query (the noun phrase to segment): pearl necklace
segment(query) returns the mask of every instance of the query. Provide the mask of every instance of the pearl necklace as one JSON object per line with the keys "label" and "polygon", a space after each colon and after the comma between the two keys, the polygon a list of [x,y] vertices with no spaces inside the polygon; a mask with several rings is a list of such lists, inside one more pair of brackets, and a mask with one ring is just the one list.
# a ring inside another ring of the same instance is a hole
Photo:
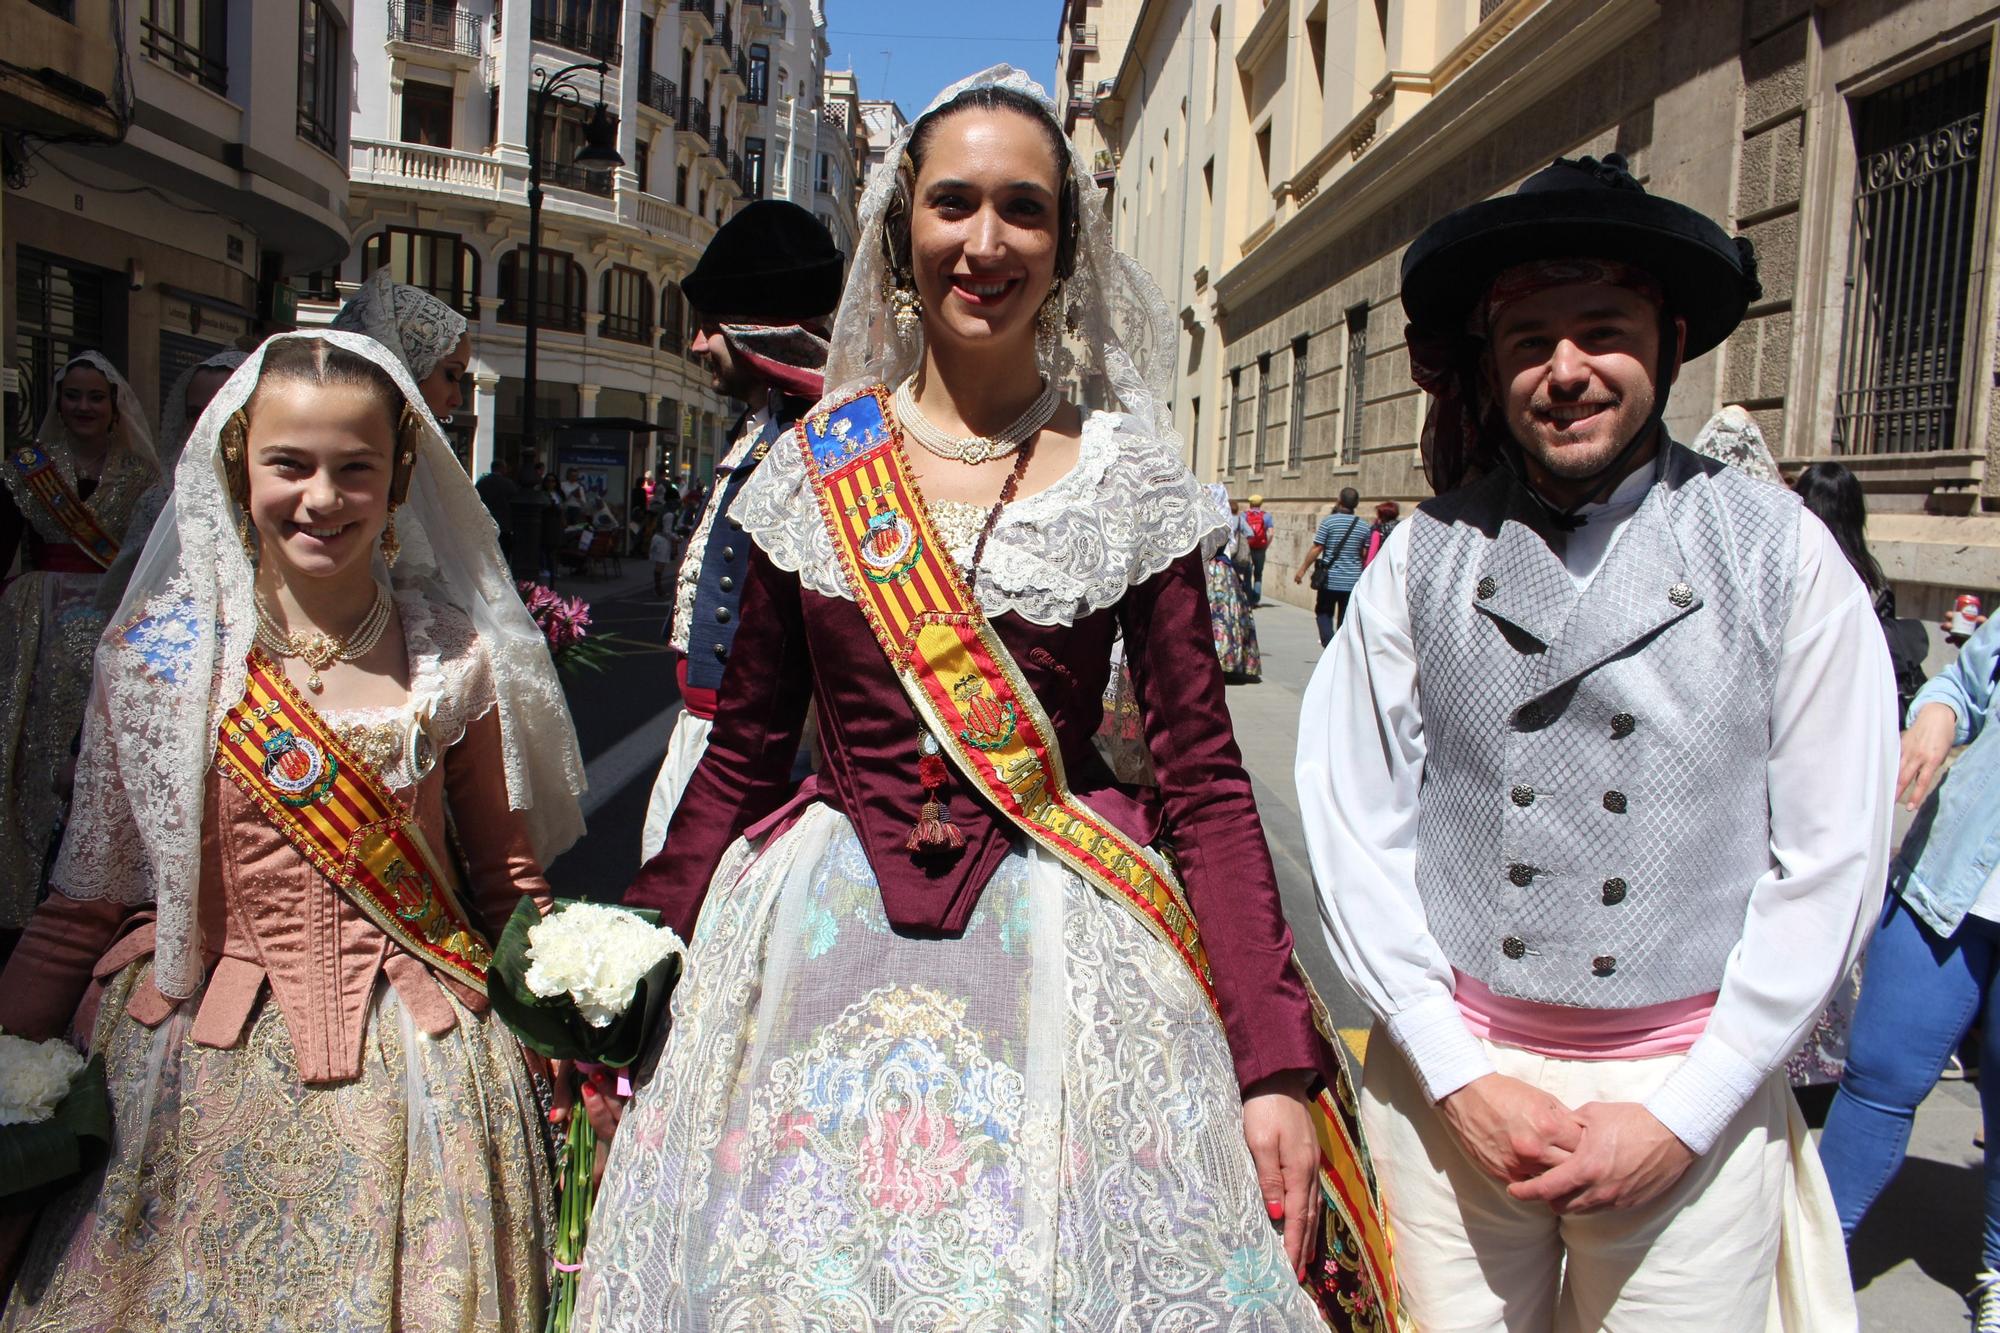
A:
{"label": "pearl necklace", "polygon": [[376,600],[357,627],[348,635],[340,636],[317,630],[288,632],[277,626],[260,596],[256,600],[256,641],[260,647],[280,657],[302,659],[310,670],[307,684],[315,693],[324,689],[320,672],[335,662],[351,662],[363,657],[376,646],[388,624],[393,603],[386,589],[378,583]]}
{"label": "pearl necklace", "polygon": [[917,443],[935,456],[972,465],[982,464],[1009,455],[1038,433],[1052,418],[1061,400],[1060,390],[1052,380],[1044,379],[1040,394],[1020,416],[1003,430],[993,435],[956,436],[941,430],[925,417],[915,400],[911,378],[895,389],[892,406],[898,419]]}

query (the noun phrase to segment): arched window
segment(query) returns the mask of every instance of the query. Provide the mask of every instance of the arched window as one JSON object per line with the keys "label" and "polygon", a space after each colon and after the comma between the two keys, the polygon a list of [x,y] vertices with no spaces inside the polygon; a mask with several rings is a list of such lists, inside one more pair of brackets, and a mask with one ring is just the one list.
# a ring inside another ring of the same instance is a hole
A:
{"label": "arched window", "polygon": [[685,326],[685,301],[677,281],[671,279],[663,283],[661,309],[662,345],[666,350],[685,355],[688,332]]}
{"label": "arched window", "polygon": [[653,331],[652,312],[653,300],[652,285],[641,271],[621,265],[615,265],[606,270],[602,278],[601,307],[603,318],[600,331],[604,337],[635,343],[650,343]]}
{"label": "arched window", "polygon": [[452,234],[390,226],[364,243],[362,279],[367,280],[377,269],[387,266],[396,281],[421,288],[449,304],[469,318],[476,318],[480,262],[475,251]]}
{"label": "arched window", "polygon": [[[544,248],[541,252],[537,296],[538,318],[541,328],[582,332],[585,298],[585,277],[583,268],[566,254]],[[526,322],[525,247],[514,249],[501,258],[499,271],[500,321],[520,325]]]}

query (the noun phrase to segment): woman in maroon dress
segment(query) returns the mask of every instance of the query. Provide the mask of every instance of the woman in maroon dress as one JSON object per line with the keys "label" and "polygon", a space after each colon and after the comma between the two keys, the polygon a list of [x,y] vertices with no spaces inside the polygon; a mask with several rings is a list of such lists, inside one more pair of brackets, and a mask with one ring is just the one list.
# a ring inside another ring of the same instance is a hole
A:
{"label": "woman in maroon dress", "polygon": [[[796,437],[776,445],[734,507],[745,596],[710,750],[627,903],[655,907],[693,943],[670,1034],[619,1127],[594,1219],[578,1318],[603,1329],[1203,1326],[1289,1330],[1318,1324],[1315,1300],[1297,1281],[1318,1204],[1308,1090],[1334,1074],[1297,975],[1264,836],[1231,731],[1210,626],[1200,543],[1221,521],[1186,467],[1154,380],[1172,365],[1172,328],[1156,286],[1112,245],[1095,191],[1033,82],[1002,66],[946,91],[869,187],[856,261],[833,335],[824,408],[879,385],[934,530],[1050,720],[1072,793],[1141,848],[1167,844],[1213,961],[1214,1009],[1191,971],[1131,911],[1018,830],[964,778],[926,767],[938,753],[845,577]],[[1121,630],[1159,788],[1119,788],[1093,748],[1115,638]],[[1061,399],[1067,327],[1120,410],[1084,412]],[[796,793],[789,774],[809,703],[816,704],[823,757],[817,777]],[[879,535],[884,558],[904,548],[885,505]]]}

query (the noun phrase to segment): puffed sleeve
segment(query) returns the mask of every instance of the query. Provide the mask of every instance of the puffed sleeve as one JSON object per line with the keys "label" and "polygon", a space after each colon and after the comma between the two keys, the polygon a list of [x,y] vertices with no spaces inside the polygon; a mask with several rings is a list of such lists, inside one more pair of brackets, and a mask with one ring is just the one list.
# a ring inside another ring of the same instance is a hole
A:
{"label": "puffed sleeve", "polygon": [[1304,985],[1290,964],[1294,941],[1283,914],[1273,864],[1225,704],[1223,675],[1214,647],[1204,573],[1199,555],[1191,552],[1128,594],[1119,607],[1127,657],[1164,806],[1168,833],[1210,960],[1217,999],[1241,1087],[1277,1073],[1319,1070],[1316,1034]]}
{"label": "puffed sleeve", "polygon": [[689,781],[660,851],[647,861],[623,898],[625,905],[659,910],[663,923],[689,938],[711,879],[725,852],[744,830],[778,808],[793,791],[791,774],[809,704],[811,679],[799,585],[796,577],[776,568],[760,547],[752,546],[729,668],[724,676],[708,748]]}
{"label": "puffed sleeve", "polygon": [[443,756],[446,795],[469,877],[469,897],[483,921],[495,932],[503,928],[523,895],[533,897],[546,911],[552,896],[532,846],[524,817],[509,806],[499,709],[492,708],[466,726],[464,734]]}

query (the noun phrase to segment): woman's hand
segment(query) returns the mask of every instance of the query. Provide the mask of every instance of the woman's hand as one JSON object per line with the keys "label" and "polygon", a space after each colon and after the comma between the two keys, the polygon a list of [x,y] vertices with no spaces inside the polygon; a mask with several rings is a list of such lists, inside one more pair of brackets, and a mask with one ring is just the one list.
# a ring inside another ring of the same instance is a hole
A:
{"label": "woman's hand", "polygon": [[1956,738],[1958,716],[1948,704],[1933,702],[1925,705],[1902,736],[1900,760],[1895,789],[1908,810],[1915,811],[1929,794]]}
{"label": "woman's hand", "polygon": [[618,1071],[593,1066],[589,1075],[578,1075],[570,1061],[558,1062],[553,1103],[549,1116],[550,1123],[560,1128],[566,1125],[580,1094],[584,1112],[596,1137],[596,1152],[593,1167],[593,1184],[600,1184],[612,1141],[630,1099],[617,1091]]}
{"label": "woman's hand", "polygon": [[1272,1223],[1282,1225],[1286,1257],[1293,1271],[1303,1278],[1311,1227],[1316,1220],[1318,1151],[1306,1091],[1309,1075],[1301,1070],[1266,1077],[1245,1090],[1243,1105],[1244,1133],[1257,1170],[1258,1184]]}

